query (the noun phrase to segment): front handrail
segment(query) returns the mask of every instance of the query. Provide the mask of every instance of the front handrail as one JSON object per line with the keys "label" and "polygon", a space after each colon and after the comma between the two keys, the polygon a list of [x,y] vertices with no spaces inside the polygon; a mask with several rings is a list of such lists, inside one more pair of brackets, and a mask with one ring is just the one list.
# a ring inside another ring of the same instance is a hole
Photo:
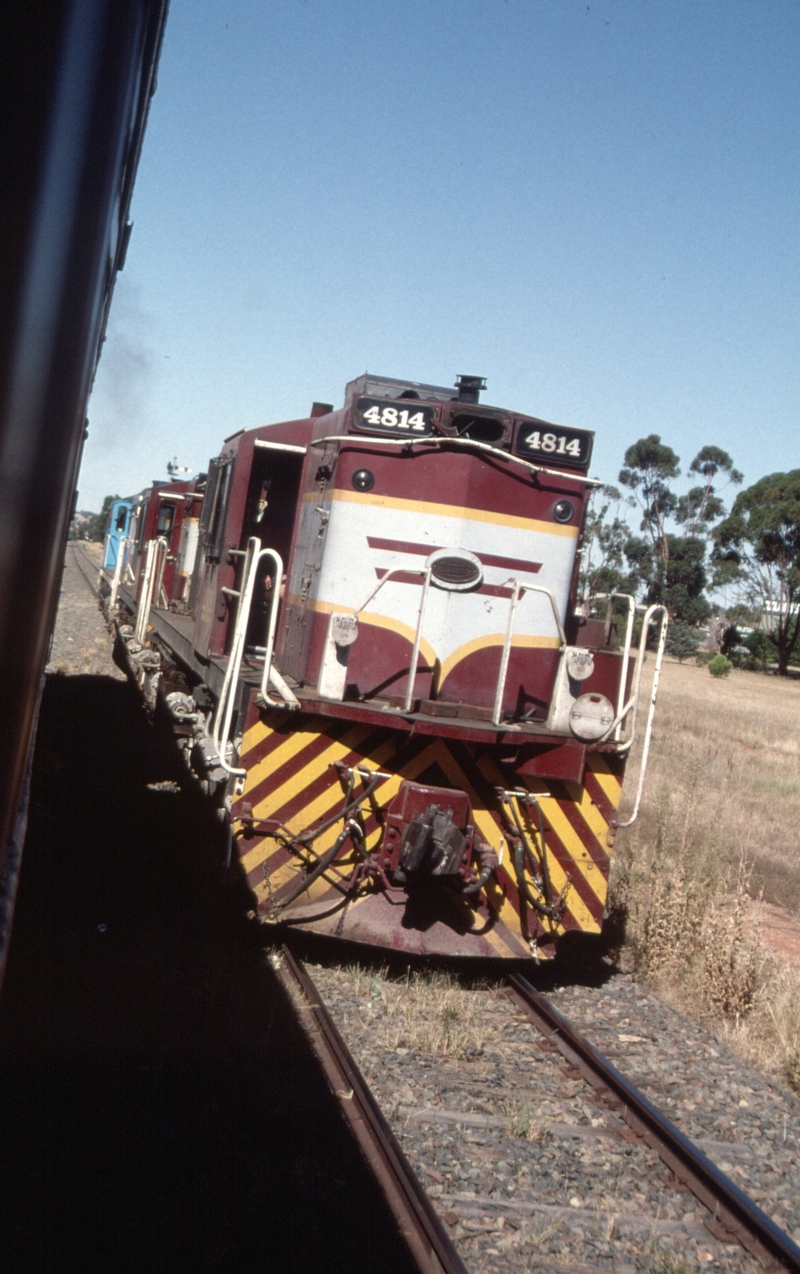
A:
{"label": "front handrail", "polygon": [[119,589],[124,568],[127,562],[127,554],[132,541],[129,537],[122,537],[119,542],[118,547],[114,573],[112,578],[111,589],[108,605],[109,607],[109,613],[113,611],[116,604]]}
{"label": "front handrail", "polygon": [[278,690],[291,707],[298,707],[299,703],[296,697],[272,664],[276,628],[283,574],[283,564],[280,555],[273,549],[262,549],[259,555],[259,563],[262,558],[272,557],[275,569],[275,574],[268,620],[267,638],[260,694],[265,706],[279,706],[269,697],[268,688],[271,679]]}
{"label": "front handrail", "polygon": [[235,694],[245,650],[245,644],[255,586],[261,561],[272,560],[275,574],[269,608],[267,640],[261,686],[258,700],[261,706],[281,706],[269,697],[268,688],[271,680],[290,708],[299,707],[298,700],[272,663],[283,573],[283,562],[279,552],[270,548],[261,548],[260,539],[251,536],[246,549],[241,590],[224,589],[228,595],[239,596],[239,600],[230,655],[211,731],[212,742],[221,766],[231,775],[240,778],[246,776],[246,770],[228,765],[226,755],[234,706]]}
{"label": "front handrail", "polygon": [[328,435],[309,441],[309,447],[316,447],[334,442],[345,442],[353,444],[377,444],[407,448],[417,445],[449,445],[479,451],[502,460],[516,463],[534,475],[543,474],[561,479],[573,477],[579,478],[583,484],[594,487],[603,486],[603,480],[590,478],[581,473],[554,469],[532,463],[517,455],[477,440],[445,434],[400,438],[358,433]]}
{"label": "front handrail", "polygon": [[616,822],[616,828],[630,827],[638,816],[647,766],[658,687],[666,640],[668,624],[668,612],[663,604],[653,604],[647,608],[644,615],[638,653],[634,693],[629,707],[633,709],[630,738],[617,750],[621,753],[629,751],[636,737],[636,730],[640,687],[645,650],[649,628],[657,612],[661,612],[661,617],[655,667],[646,727],[637,791],[631,816],[624,822]]}
{"label": "front handrail", "polygon": [[134,636],[139,645],[144,645],[154,593],[154,577],[158,582],[160,588],[168,546],[165,537],[157,537],[148,542],[145,565]]}
{"label": "front handrail", "polygon": [[[211,732],[212,742],[220,764],[227,773],[236,777],[245,777],[246,770],[229,765],[225,755],[229,741],[230,728],[233,714],[236,687],[238,683],[259,563],[263,557],[272,557],[276,567],[276,576],[270,608],[270,635],[274,640],[274,619],[277,615],[276,599],[279,598],[283,569],[282,559],[276,551],[269,549],[262,549],[260,539],[252,536],[248,541],[242,575],[242,580],[231,648]],[[269,663],[265,660],[265,674],[268,674]],[[232,594],[235,590],[226,590]],[[271,656],[271,647],[267,653]]]}
{"label": "front handrail", "polygon": [[432,567],[427,566],[420,568],[397,567],[387,571],[354,614],[355,622],[387,581],[393,576],[399,574],[411,574],[423,576],[422,592],[413,647],[406,694],[403,709],[404,714],[410,713],[417,674],[417,667],[421,642],[423,620],[427,602]]}
{"label": "front handrail", "polygon": [[499,671],[492,718],[492,724],[499,727],[502,723],[502,705],[510,657],[516,611],[520,597],[526,592],[534,592],[546,595],[550,602],[560,642],[560,651],[562,655],[566,645],[566,635],[553,592],[542,585],[523,584],[517,579],[510,579],[505,582],[512,585],[512,589],[508,622]]}

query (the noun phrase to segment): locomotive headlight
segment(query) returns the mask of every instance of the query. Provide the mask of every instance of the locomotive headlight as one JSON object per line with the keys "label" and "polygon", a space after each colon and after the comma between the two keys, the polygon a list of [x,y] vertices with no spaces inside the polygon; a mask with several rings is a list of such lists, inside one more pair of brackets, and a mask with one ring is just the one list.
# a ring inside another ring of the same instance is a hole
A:
{"label": "locomotive headlight", "polygon": [[465,550],[458,549],[452,550],[442,549],[435,551],[427,560],[425,565],[431,567],[431,582],[440,588],[450,591],[466,591],[479,586],[483,578],[483,565],[477,556]]}
{"label": "locomotive headlight", "polygon": [[569,500],[563,499],[557,502],[554,506],[552,512],[554,520],[560,523],[566,524],[570,522],[574,515],[574,506]]}
{"label": "locomotive headlight", "polygon": [[613,705],[606,696],[595,693],[588,693],[577,697],[569,713],[569,725],[574,735],[583,742],[592,742],[601,738],[613,724],[615,717]]}
{"label": "locomotive headlight", "polygon": [[373,472],[365,468],[354,471],[351,480],[352,485],[356,490],[364,492],[368,491],[375,485],[375,476]]}

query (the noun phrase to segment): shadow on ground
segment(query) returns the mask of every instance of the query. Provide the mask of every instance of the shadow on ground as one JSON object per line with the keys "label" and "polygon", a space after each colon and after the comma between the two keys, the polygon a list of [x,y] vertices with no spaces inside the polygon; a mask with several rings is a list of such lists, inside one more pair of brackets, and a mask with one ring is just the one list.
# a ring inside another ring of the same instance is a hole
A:
{"label": "shadow on ground", "polygon": [[386,1231],[384,1203],[368,1177],[263,953],[262,933],[245,918],[249,900],[242,887],[224,887],[203,804],[192,792],[148,786],[171,777],[169,760],[157,750],[137,695],[128,685],[104,677],[49,677],[41,711],[28,830],[6,984],[0,1008],[0,1269],[7,1271],[120,1271],[405,1270],[411,1266],[396,1234]]}

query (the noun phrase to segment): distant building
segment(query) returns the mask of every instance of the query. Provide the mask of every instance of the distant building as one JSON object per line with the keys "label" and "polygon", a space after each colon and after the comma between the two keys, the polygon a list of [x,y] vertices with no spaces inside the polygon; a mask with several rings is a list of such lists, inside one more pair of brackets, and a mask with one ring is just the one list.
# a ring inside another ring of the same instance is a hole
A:
{"label": "distant building", "polygon": [[787,607],[777,602],[768,601],[762,606],[760,616],[760,626],[768,633],[773,631],[776,621],[790,617],[796,617],[800,612],[800,606],[793,606]]}

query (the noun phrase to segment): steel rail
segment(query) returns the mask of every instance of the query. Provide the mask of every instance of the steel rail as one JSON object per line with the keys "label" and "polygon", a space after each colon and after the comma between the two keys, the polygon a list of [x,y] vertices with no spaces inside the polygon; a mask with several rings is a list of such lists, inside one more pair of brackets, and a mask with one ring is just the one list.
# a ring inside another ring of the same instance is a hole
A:
{"label": "steel rail", "polygon": [[73,559],[95,597],[99,597],[99,593],[95,582],[88,575],[80,559],[90,564],[93,569],[93,573],[96,581],[98,566],[80,545],[78,541],[68,541],[68,543],[73,549]]}
{"label": "steel rail", "polygon": [[675,1175],[711,1212],[715,1222],[762,1262],[766,1269],[800,1271],[800,1248],[732,1181],[683,1134],[558,1012],[522,975],[511,974],[509,984],[513,997],[526,1011],[539,1031],[581,1072],[595,1090],[617,1099],[621,1114],[631,1129],[643,1137]]}
{"label": "steel rail", "polygon": [[277,973],[294,1003],[299,995],[310,1011],[301,1016],[313,1048],[359,1147],[379,1185],[402,1235],[421,1274],[467,1274],[466,1268],[369,1089],[310,976],[302,964],[283,945]]}

